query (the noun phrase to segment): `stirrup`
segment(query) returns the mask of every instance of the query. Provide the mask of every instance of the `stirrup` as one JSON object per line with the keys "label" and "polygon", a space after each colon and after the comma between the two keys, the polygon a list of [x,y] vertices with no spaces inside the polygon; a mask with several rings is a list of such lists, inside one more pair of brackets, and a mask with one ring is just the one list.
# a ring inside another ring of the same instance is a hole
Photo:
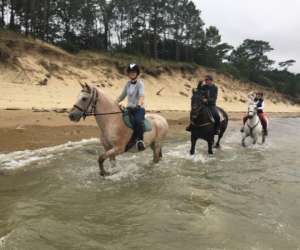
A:
{"label": "stirrup", "polygon": [[140,151],[144,151],[146,149],[145,146],[144,141],[140,140],[136,142],[136,146],[139,152]]}

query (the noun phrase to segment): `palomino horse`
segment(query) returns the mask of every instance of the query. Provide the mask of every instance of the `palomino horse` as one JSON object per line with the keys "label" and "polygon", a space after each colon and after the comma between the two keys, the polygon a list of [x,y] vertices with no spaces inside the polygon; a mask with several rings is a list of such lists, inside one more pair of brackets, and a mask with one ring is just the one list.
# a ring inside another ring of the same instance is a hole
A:
{"label": "palomino horse", "polygon": [[[191,145],[190,154],[193,155],[195,154],[195,149],[198,138],[205,140],[208,144],[208,154],[211,155],[213,154],[213,149],[215,133],[215,125],[213,121],[210,113],[206,105],[203,100],[203,95],[194,90],[193,91],[191,115]],[[215,145],[215,148],[220,148],[220,142],[228,126],[228,116],[226,112],[222,109],[218,107],[219,112],[224,119],[220,122],[220,134],[218,135],[218,139]]]}
{"label": "palomino horse", "polygon": [[[132,136],[133,132],[131,129],[126,126],[123,120],[123,113],[117,103],[116,103],[108,97],[101,91],[86,84],[82,86],[80,94],[69,115],[70,120],[74,122],[79,122],[81,118],[85,118],[87,116],[95,116],[96,121],[100,129],[100,140],[106,152],[100,155],[98,160],[101,176],[105,176],[109,174],[104,169],[104,161],[109,158],[111,162],[114,165],[116,156],[125,152],[126,147]],[[152,129],[150,132],[146,132],[144,140],[146,147],[149,146],[153,149],[153,160],[156,164],[162,157],[161,142],[168,132],[168,124],[165,118],[156,114],[147,114],[146,117],[152,125]]]}
{"label": "palomino horse", "polygon": [[265,143],[265,135],[263,132],[262,126],[259,118],[257,112],[257,108],[255,104],[256,103],[251,102],[248,107],[248,111],[247,115],[248,119],[243,129],[243,131],[242,146],[246,147],[245,141],[247,137],[251,137],[253,140],[253,144],[256,144],[259,137],[260,136],[262,136],[262,143]]}

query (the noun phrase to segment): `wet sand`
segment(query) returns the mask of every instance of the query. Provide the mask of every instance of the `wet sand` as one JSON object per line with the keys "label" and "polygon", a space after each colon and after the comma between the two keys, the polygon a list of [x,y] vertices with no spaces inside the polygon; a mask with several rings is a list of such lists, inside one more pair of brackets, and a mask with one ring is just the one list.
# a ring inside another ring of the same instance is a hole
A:
{"label": "wet sand", "polygon": [[[62,144],[71,141],[77,141],[90,138],[98,137],[99,133],[99,130],[93,118],[89,118],[77,124],[72,123],[69,121],[67,113],[44,112],[34,112],[31,110],[0,110],[0,153],[4,153],[29,149],[34,149]],[[181,111],[161,111],[160,114],[168,120],[170,127],[169,137],[171,137],[185,133],[185,127],[188,123],[189,112]],[[294,113],[269,113],[269,118],[282,117],[300,117],[300,113]],[[229,112],[230,120],[238,124],[244,114],[240,112]]]}

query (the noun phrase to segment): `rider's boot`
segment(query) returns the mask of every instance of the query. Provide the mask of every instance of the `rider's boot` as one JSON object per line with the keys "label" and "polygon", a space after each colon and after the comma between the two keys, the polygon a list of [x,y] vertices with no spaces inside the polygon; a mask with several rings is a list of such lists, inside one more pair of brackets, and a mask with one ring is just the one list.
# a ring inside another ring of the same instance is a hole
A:
{"label": "rider's boot", "polygon": [[264,136],[268,136],[268,132],[267,128],[264,128],[263,131]]}
{"label": "rider's boot", "polygon": [[146,149],[145,146],[144,141],[143,140],[139,140],[138,142],[137,140],[136,146],[139,152],[140,151],[144,151]]}
{"label": "rider's boot", "polygon": [[191,129],[192,125],[190,123],[186,128],[187,133],[188,132],[191,132]]}

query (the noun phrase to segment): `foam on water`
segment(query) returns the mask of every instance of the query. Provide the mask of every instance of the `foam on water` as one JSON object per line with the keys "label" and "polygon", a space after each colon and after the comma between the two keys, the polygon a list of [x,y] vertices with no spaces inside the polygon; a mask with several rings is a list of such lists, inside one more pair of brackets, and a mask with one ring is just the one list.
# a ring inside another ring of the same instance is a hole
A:
{"label": "foam on water", "polygon": [[9,234],[6,235],[0,238],[0,249],[5,249],[5,243],[7,239],[9,236]]}
{"label": "foam on water", "polygon": [[13,170],[29,166],[29,165],[43,161],[54,159],[59,155],[67,151],[77,149],[87,145],[94,144],[99,142],[99,140],[95,138],[86,140],[84,140],[77,142],[69,142],[61,145],[34,150],[29,150],[14,152],[6,154],[0,154],[0,169],[5,170]]}
{"label": "foam on water", "polygon": [[196,152],[196,154],[192,156],[189,152],[190,148],[190,142],[187,142],[177,146],[176,147],[172,146],[172,148],[167,148],[165,155],[169,156],[169,157],[174,159],[174,158],[187,160],[195,162],[207,163],[207,162],[212,160],[213,158],[206,155],[201,154],[198,152]]}

